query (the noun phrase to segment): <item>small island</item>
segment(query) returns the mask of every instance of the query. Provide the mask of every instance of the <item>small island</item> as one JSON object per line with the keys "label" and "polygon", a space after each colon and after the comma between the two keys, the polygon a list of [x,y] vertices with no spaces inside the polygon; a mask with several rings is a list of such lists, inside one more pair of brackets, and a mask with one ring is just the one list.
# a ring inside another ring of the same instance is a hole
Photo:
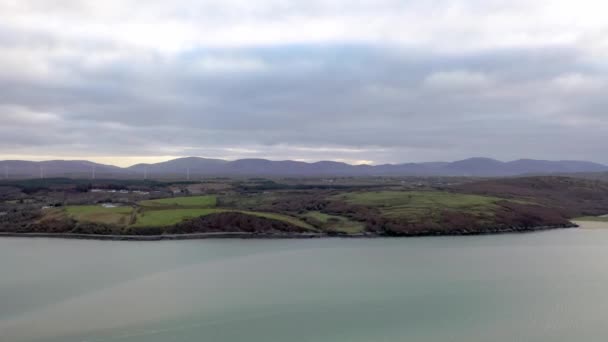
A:
{"label": "small island", "polygon": [[51,179],[13,181],[0,183],[0,236],[40,236],[126,240],[191,239],[198,238],[288,238],[471,235],[530,231],[577,226],[573,218],[585,216],[599,216],[608,212],[608,184],[598,181],[566,177],[544,176],[494,179],[452,178],[341,178],[321,179],[212,178],[199,181],[104,180]]}

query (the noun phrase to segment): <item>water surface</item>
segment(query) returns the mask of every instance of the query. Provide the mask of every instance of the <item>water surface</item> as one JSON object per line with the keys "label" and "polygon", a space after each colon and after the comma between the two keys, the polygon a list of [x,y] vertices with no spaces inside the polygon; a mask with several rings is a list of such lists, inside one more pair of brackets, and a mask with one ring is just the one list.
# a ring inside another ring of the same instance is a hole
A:
{"label": "water surface", "polygon": [[0,238],[0,341],[13,341],[126,341],[302,342],[457,341],[608,341],[608,229],[572,229],[529,234],[473,237],[445,237],[389,239],[241,240],[217,240],[138,242],[90,241],[52,239]]}

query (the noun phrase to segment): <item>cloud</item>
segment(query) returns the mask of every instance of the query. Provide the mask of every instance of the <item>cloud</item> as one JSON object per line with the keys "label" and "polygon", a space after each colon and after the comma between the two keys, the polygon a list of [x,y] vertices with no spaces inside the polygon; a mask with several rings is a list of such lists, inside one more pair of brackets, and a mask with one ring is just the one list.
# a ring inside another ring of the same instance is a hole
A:
{"label": "cloud", "polygon": [[276,0],[172,1],[150,0],[143,7],[139,1],[57,1],[51,6],[43,1],[1,1],[0,7],[0,155],[39,158],[48,156],[118,158],[123,161],[195,155],[223,158],[265,157],[278,159],[368,161],[376,163],[455,159],[481,155],[505,159],[524,157],[608,161],[601,147],[608,132],[606,89],[608,74],[606,34],[608,27],[601,14],[606,6],[594,1],[480,1],[342,1],[318,0],[293,3]]}
{"label": "cloud", "polygon": [[458,91],[459,90],[472,90],[490,87],[492,82],[488,76],[482,73],[463,70],[458,70],[456,71],[450,71],[436,72],[429,75],[424,79],[424,86],[433,89]]}
{"label": "cloud", "polygon": [[193,71],[199,71],[205,73],[216,73],[239,72],[262,71],[267,67],[263,61],[254,59],[250,59],[226,57],[222,58],[212,57],[205,57],[195,62],[194,65]]}
{"label": "cloud", "polygon": [[604,77],[605,78],[594,76],[585,75],[578,73],[567,73],[554,78],[553,82],[557,88],[567,92],[587,92],[604,91],[608,89],[608,79]]}

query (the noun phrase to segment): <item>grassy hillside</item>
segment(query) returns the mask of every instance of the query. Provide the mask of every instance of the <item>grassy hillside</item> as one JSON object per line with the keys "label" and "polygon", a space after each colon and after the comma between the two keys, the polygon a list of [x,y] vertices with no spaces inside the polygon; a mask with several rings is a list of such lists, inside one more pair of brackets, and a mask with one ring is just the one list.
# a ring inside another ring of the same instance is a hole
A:
{"label": "grassy hillside", "polygon": [[579,179],[575,178],[551,176],[552,177],[530,177],[495,179],[464,184],[452,188],[458,192],[490,196],[499,196],[505,198],[527,201],[532,201],[548,207],[559,209],[566,216],[572,218],[582,216],[596,216],[608,214],[608,183],[596,180]]}
{"label": "grassy hillside", "polygon": [[346,193],[330,196],[330,203],[321,211],[333,215],[344,216],[356,221],[364,222],[368,231],[391,235],[426,235],[451,233],[468,234],[475,232],[499,232],[521,230],[542,226],[566,226],[570,223],[559,211],[519,199],[508,200],[497,196],[490,196],[432,190],[434,191],[374,191]]}
{"label": "grassy hillside", "polygon": [[208,215],[229,212],[280,221],[308,230],[316,230],[313,226],[295,217],[277,213],[243,210],[228,208],[216,208],[217,200],[215,196],[195,196],[191,197],[181,197],[144,201],[140,202],[136,208],[126,206],[113,208],[105,208],[101,205],[69,206],[64,209],[68,217],[80,222],[86,222],[115,225],[128,228],[132,231],[137,228],[150,227],[169,227],[190,220]]}
{"label": "grassy hillside", "polygon": [[390,218],[402,218],[416,221],[432,218],[437,219],[441,212],[447,210],[455,210],[466,213],[477,215],[492,215],[497,208],[496,203],[503,199],[495,197],[451,193],[447,192],[433,191],[378,191],[376,192],[362,192],[350,193],[337,196],[336,198],[351,204],[366,206],[377,208],[382,212],[383,216]]}
{"label": "grassy hillside", "polygon": [[217,202],[216,196],[193,196],[191,197],[179,197],[160,199],[143,201],[139,203],[141,206],[150,207],[191,207],[208,208],[212,208],[216,206]]}
{"label": "grassy hillside", "polygon": [[307,229],[314,230],[314,227],[307,223],[306,223],[299,219],[291,216],[281,214],[273,213],[261,212],[253,211],[231,210],[227,211],[242,213],[243,214],[255,216],[270,219],[281,221],[303,228]]}
{"label": "grassy hillside", "polygon": [[138,215],[135,223],[131,227],[159,227],[170,226],[190,219],[223,211],[220,209],[214,209],[200,208],[198,209],[181,209],[159,210],[147,210]]}
{"label": "grassy hillside", "polygon": [[206,216],[212,214],[228,212],[232,212],[259,217],[281,221],[300,227],[313,230],[314,227],[294,217],[273,213],[257,212],[215,208],[205,208],[193,209],[188,209],[151,210],[147,210],[137,216],[137,222],[131,227],[162,227],[174,225],[179,223],[199,217]]}
{"label": "grassy hillside", "polygon": [[332,215],[316,211],[308,212],[302,216],[311,219],[319,223],[323,230],[341,232],[339,233],[356,234],[361,233],[365,231],[365,224],[361,222],[353,221],[346,217],[336,215]]}
{"label": "grassy hillside", "polygon": [[99,205],[89,205],[87,206],[70,206],[65,209],[69,217],[78,221],[108,224],[121,225],[121,226],[128,225],[134,209],[129,206],[124,206],[112,208],[105,208]]}
{"label": "grassy hillside", "polygon": [[[9,196],[1,204],[0,231],[73,232],[96,234],[154,234],[216,231],[220,232],[231,231],[264,233],[266,228],[274,232],[324,232],[330,234],[369,234],[411,236],[418,235],[469,234],[533,230],[542,227],[562,227],[570,225],[569,219],[584,216],[597,216],[608,213],[608,183],[563,177],[525,177],[478,181],[449,186],[445,181],[421,182],[379,182],[372,187],[287,189],[261,190],[240,190],[236,187],[209,195],[176,197],[148,200],[139,194],[129,197],[119,194],[74,191],[49,194],[45,190],[35,195],[21,195],[21,201]],[[111,202],[130,203],[116,208],[105,208],[100,205],[67,205],[65,204]],[[174,187],[156,192],[155,196],[168,196]],[[39,210],[44,206],[58,206],[54,209]],[[605,220],[597,217],[588,219]]]}

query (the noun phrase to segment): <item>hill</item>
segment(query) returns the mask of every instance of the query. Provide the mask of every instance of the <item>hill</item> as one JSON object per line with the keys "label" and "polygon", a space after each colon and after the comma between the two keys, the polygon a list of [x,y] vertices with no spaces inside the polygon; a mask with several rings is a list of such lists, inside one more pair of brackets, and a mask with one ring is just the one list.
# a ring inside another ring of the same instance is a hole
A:
{"label": "hill", "polygon": [[486,158],[473,158],[452,162],[440,162],[370,165],[351,165],[346,163],[331,161],[323,161],[311,163],[290,160],[274,161],[263,159],[243,159],[232,161],[194,157],[189,157],[151,164],[139,164],[126,168],[100,164],[87,161],[48,161],[42,162],[20,161],[0,161],[0,171],[6,171],[10,178],[61,177],[82,178],[91,178],[94,170],[97,177],[112,178],[141,178],[145,175],[149,178],[179,178],[209,176],[262,176],[329,177],[374,176],[448,176],[471,177],[502,177],[526,175],[539,175],[608,172],[608,166],[584,161],[552,161],[523,159],[507,162]]}
{"label": "hill", "polygon": [[80,178],[92,178],[94,173],[96,178],[121,178],[127,176],[133,172],[126,169],[115,166],[101,164],[83,160],[73,161],[59,160],[45,161],[39,162],[15,160],[8,160],[4,161],[0,161],[0,173],[3,178],[38,178],[42,177],[47,178],[57,177]]}
{"label": "hill", "polygon": [[488,196],[499,196],[505,198],[515,199],[525,202],[532,202],[559,209],[564,215],[570,218],[601,215],[608,213],[608,183],[596,180],[557,176],[547,176],[543,177],[530,177],[494,179],[462,184],[452,188],[459,192]]}

